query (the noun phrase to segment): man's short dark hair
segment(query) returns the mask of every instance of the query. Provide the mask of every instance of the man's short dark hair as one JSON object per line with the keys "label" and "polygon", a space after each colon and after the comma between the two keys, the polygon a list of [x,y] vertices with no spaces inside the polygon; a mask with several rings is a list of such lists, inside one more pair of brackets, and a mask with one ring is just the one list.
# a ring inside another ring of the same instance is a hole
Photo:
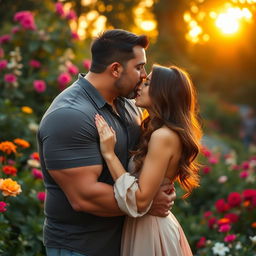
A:
{"label": "man's short dark hair", "polygon": [[106,68],[110,64],[114,62],[118,62],[123,65],[125,65],[127,61],[135,57],[134,56],[133,47],[140,46],[146,49],[149,43],[149,41],[146,35],[141,35],[139,36],[127,31],[119,29],[115,29],[111,30],[108,30],[104,32],[96,38],[93,42],[91,47],[92,61],[90,71],[96,73],[102,73]]}

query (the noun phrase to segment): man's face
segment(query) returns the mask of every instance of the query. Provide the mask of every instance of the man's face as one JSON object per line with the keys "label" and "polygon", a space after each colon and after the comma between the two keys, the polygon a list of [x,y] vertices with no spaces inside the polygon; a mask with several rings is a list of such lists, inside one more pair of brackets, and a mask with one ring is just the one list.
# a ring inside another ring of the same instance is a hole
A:
{"label": "man's face", "polygon": [[116,82],[115,85],[119,92],[119,95],[128,98],[135,98],[137,94],[137,91],[139,86],[145,78],[146,78],[147,74],[144,67],[146,60],[145,50],[143,47],[139,46],[135,46],[133,49],[134,54],[134,58],[128,61],[127,62],[125,67],[124,68],[120,77]]}

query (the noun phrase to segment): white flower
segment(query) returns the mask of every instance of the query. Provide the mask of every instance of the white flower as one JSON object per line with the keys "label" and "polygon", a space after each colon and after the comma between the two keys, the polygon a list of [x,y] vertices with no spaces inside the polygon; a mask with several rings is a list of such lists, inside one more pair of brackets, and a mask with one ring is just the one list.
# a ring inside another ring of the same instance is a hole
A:
{"label": "white flower", "polygon": [[28,127],[30,131],[35,132],[39,131],[38,130],[38,124],[32,122],[30,123],[29,123]]}
{"label": "white flower", "polygon": [[218,179],[218,182],[222,184],[223,183],[227,182],[228,178],[227,176],[223,175],[224,176],[220,176]]}
{"label": "white flower", "polygon": [[216,243],[215,244],[213,248],[212,247],[213,252],[215,255],[224,256],[227,254],[225,253],[230,251],[231,250],[227,247],[225,247],[224,243],[220,243],[218,242]]}
{"label": "white flower", "polygon": [[28,161],[27,159],[27,163],[30,167],[39,168],[40,166],[40,162],[37,160],[33,159],[29,159]]}
{"label": "white flower", "polygon": [[240,250],[242,247],[242,245],[240,241],[238,242],[237,243],[235,247],[236,250]]}
{"label": "white flower", "polygon": [[256,236],[250,237],[252,236],[249,237],[253,244],[256,244]]}

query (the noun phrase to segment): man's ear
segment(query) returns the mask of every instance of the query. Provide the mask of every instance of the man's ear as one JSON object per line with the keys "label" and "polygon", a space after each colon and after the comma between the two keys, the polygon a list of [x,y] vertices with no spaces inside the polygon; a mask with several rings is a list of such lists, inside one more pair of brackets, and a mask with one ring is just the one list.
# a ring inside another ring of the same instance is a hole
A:
{"label": "man's ear", "polygon": [[117,62],[113,62],[113,63],[109,65],[109,68],[111,73],[115,78],[119,78],[123,70],[123,68],[121,64]]}

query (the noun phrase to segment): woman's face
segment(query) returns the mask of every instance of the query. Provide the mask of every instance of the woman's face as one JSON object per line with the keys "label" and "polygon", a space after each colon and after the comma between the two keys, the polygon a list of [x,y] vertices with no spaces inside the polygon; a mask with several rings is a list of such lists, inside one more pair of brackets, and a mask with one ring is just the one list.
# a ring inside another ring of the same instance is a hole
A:
{"label": "woman's face", "polygon": [[150,73],[145,80],[139,87],[138,92],[137,90],[137,95],[135,99],[136,103],[135,101],[136,106],[144,108],[149,108],[151,105],[151,99],[149,95],[149,88],[151,80],[152,73]]}

